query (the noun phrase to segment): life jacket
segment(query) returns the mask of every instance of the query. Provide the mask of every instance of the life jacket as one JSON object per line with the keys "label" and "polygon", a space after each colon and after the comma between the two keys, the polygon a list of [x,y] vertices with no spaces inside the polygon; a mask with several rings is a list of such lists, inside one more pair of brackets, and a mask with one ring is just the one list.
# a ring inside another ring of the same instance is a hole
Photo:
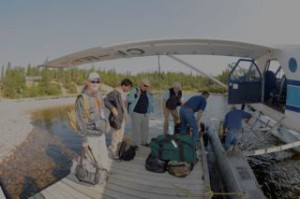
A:
{"label": "life jacket", "polygon": [[172,88],[169,89],[170,94],[169,98],[166,102],[166,107],[170,110],[175,110],[177,106],[180,106],[181,104],[180,100],[182,97],[182,91],[180,91],[179,90],[178,95],[176,95],[174,89]]}

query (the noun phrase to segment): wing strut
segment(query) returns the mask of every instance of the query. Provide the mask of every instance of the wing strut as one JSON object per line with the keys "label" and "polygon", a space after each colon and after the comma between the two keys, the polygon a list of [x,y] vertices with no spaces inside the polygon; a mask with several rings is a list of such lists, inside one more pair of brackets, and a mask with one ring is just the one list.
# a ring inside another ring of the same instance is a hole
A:
{"label": "wing strut", "polygon": [[223,83],[217,79],[209,75],[208,75],[202,71],[197,68],[198,67],[193,66],[190,64],[180,59],[179,58],[172,55],[167,55],[167,56],[180,63],[198,72],[204,76],[208,78],[216,83],[221,86],[225,88],[227,88],[227,85]]}

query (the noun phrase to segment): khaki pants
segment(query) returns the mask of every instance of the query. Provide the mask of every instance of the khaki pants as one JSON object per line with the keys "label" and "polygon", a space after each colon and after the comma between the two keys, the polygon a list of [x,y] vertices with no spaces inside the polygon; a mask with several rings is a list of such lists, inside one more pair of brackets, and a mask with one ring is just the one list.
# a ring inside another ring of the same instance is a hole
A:
{"label": "khaki pants", "polygon": [[117,155],[118,149],[119,146],[118,146],[122,141],[124,137],[125,123],[126,123],[124,118],[120,129],[117,130],[113,128],[112,127],[110,131],[111,133],[111,144],[110,148],[114,155]]}
{"label": "khaki pants", "polygon": [[164,114],[164,134],[168,134],[169,124],[169,118],[170,114],[172,115],[174,123],[174,127],[175,125],[180,123],[179,113],[178,113],[177,109],[173,110],[170,110],[165,107],[164,108],[163,112]]}
{"label": "khaki pants", "polygon": [[149,127],[149,114],[142,114],[134,112],[132,114],[132,139],[134,144],[137,145],[143,145],[148,143]]}

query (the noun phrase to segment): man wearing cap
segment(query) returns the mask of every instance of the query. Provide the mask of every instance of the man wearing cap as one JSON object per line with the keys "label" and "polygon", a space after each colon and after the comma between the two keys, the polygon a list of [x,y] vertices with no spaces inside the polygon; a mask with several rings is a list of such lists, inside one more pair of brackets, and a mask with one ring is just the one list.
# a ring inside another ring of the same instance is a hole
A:
{"label": "man wearing cap", "polygon": [[149,124],[149,115],[154,109],[153,100],[153,95],[150,91],[150,84],[149,80],[145,78],[140,81],[140,83],[139,87],[133,88],[129,93],[127,97],[128,107],[128,112],[131,116],[132,122],[132,139],[134,143],[134,144],[139,145],[148,146]]}
{"label": "man wearing cap", "polygon": [[169,129],[169,118],[170,114],[172,115],[174,123],[174,132],[177,132],[176,128],[177,129],[180,123],[179,114],[177,108],[177,107],[182,105],[183,101],[182,90],[181,83],[179,82],[174,82],[171,88],[167,89],[164,94],[163,97],[163,104],[164,122],[164,134],[167,134]]}
{"label": "man wearing cap", "polygon": [[[108,153],[105,136],[105,131],[108,131],[107,126],[104,126],[103,121],[107,120],[106,119],[105,114],[103,108],[103,102],[102,97],[98,92],[100,81],[100,77],[98,73],[94,72],[89,74],[88,79],[80,95],[78,95],[76,102],[77,122],[80,130],[80,134],[84,135],[84,147],[89,146],[94,156],[99,167],[109,170],[110,165],[110,161],[108,157]],[[84,119],[86,112],[85,107],[87,102],[89,106],[88,113],[88,122]]]}
{"label": "man wearing cap", "polygon": [[[193,96],[182,105],[180,109],[180,129],[181,133],[189,133],[189,128],[191,129],[193,138],[195,143],[199,142],[199,137],[200,121],[202,114],[206,108],[207,100],[209,96],[209,92],[207,91],[203,91],[201,95],[199,95]],[[197,118],[195,118],[194,113],[196,113],[197,111]]]}

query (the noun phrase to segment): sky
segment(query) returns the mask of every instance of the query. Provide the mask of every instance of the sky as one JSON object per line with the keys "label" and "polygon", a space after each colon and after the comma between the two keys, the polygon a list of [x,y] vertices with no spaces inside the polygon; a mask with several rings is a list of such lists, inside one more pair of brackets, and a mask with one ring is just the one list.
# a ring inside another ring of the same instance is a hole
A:
{"label": "sky", "polygon": [[[298,20],[300,19],[300,0],[250,0],[246,1],[234,0],[112,0],[0,0],[0,65],[5,67],[9,61],[14,66],[26,66],[30,64],[34,66],[42,64],[46,59],[51,60],[72,53],[90,48],[101,46],[103,47],[123,43],[147,40],[186,38],[207,39],[217,39],[247,42],[264,45],[289,44],[300,44],[300,29]],[[148,57],[89,64],[95,68],[116,69],[118,73],[129,70],[133,72],[154,71],[158,69],[158,57]],[[235,59],[231,58],[204,56],[186,56],[182,58],[207,73],[214,75],[219,74]],[[190,69],[184,68],[179,64],[167,57],[160,57],[161,71],[173,71],[190,72]]]}

